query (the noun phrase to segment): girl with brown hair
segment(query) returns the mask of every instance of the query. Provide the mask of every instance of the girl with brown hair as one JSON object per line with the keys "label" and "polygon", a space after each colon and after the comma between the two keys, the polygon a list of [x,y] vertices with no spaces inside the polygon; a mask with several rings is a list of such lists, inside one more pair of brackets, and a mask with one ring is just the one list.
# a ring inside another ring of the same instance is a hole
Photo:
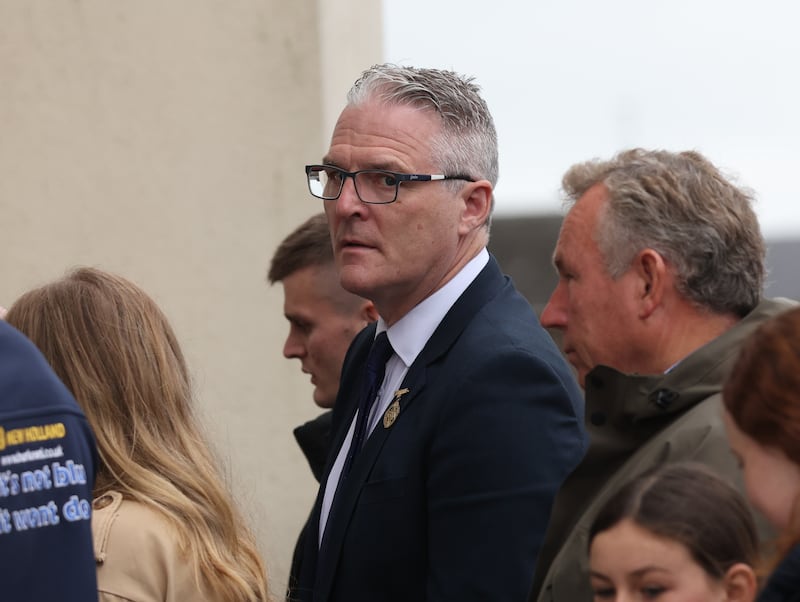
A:
{"label": "girl with brown hair", "polygon": [[745,343],[723,390],[725,410],[724,418],[730,443],[741,464],[748,496],[752,502],[779,531],[775,554],[765,569],[773,571],[759,598],[760,602],[800,601],[800,307],[781,314],[762,324]]}
{"label": "girl with brown hair", "polygon": [[609,499],[592,524],[589,535],[590,574],[595,602],[655,600],[663,602],[753,602],[758,584],[751,565],[756,561],[758,544],[755,526],[746,502],[734,487],[703,465],[688,463],[670,464],[644,474],[630,482]]}
{"label": "girl with brown hair", "polygon": [[100,600],[106,602],[121,600],[175,602],[193,601],[246,602],[269,600],[264,567],[253,537],[238,512],[194,412],[190,380],[184,357],[169,323],[154,301],[130,281],[96,269],[81,268],[54,282],[24,294],[8,311],[6,319],[36,344],[83,409],[95,433],[100,460],[96,476],[92,522]]}

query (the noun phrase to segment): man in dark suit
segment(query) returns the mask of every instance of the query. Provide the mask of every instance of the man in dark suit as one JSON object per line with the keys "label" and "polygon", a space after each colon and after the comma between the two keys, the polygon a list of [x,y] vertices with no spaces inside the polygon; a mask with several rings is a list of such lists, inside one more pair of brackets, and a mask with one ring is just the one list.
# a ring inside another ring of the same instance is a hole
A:
{"label": "man in dark suit", "polygon": [[316,545],[307,545],[295,599],[305,601],[357,601],[523,600],[528,590],[556,490],[586,451],[581,394],[565,362],[527,304],[485,249],[498,165],[496,135],[491,115],[472,80],[447,71],[382,65],[366,71],[351,90],[321,165],[306,166],[310,192],[324,201],[342,287],[375,302],[380,320],[360,333],[347,353],[334,412],[332,452],[306,529]]}

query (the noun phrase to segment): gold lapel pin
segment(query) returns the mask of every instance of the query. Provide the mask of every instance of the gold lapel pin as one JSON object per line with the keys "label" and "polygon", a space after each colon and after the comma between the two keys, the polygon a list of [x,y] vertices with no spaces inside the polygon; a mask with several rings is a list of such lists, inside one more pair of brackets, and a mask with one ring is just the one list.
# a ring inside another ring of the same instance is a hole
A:
{"label": "gold lapel pin", "polygon": [[409,389],[405,388],[395,392],[394,400],[387,409],[383,418],[383,426],[387,429],[393,425],[400,412],[400,404],[399,402],[402,396],[409,393]]}
{"label": "gold lapel pin", "polygon": [[395,401],[399,401],[402,396],[410,392],[411,391],[407,388],[397,390],[394,394],[394,397]]}

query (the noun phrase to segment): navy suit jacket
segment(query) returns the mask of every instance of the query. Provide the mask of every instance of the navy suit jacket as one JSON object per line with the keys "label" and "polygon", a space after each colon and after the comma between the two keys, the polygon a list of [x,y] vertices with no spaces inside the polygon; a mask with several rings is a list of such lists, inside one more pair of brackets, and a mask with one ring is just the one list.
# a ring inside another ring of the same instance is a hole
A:
{"label": "navy suit jacket", "polygon": [[525,601],[555,494],[585,452],[587,441],[583,426],[583,397],[563,358],[527,303],[492,258],[447,314],[408,371],[401,387],[410,391],[399,399],[400,413],[388,428],[380,420],[336,493],[321,548],[317,546],[321,501],[328,474],[356,411],[362,368],[374,336],[375,324],[369,326],[356,337],[347,354],[334,413],[333,442],[319,494],[306,527],[308,538],[293,599],[304,601],[369,602],[462,600]]}

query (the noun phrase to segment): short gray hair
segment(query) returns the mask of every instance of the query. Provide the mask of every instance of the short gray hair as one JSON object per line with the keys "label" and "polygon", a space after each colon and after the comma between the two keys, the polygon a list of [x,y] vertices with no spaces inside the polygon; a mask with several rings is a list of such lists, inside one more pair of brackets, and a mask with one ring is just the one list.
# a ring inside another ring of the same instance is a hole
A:
{"label": "short gray hair", "polygon": [[676,270],[678,291],[686,298],[717,313],[732,313],[743,317],[761,301],[765,274],[765,245],[753,207],[753,192],[735,185],[699,152],[689,151],[678,153],[632,149],[621,152],[609,161],[594,160],[574,165],[563,175],[562,186],[570,207],[594,184],[603,184],[608,191],[608,204],[598,223],[595,237],[610,275],[615,279],[627,270],[637,253],[646,248],[652,248],[662,255]]}
{"label": "short gray hair", "polygon": [[406,105],[432,111],[439,115],[442,121],[442,134],[440,138],[431,141],[434,158],[446,175],[466,174],[476,179],[486,179],[495,187],[499,175],[497,135],[493,119],[486,103],[480,95],[480,87],[469,77],[445,70],[399,66],[391,64],[381,64],[364,71],[347,94],[347,105],[356,106],[374,99],[390,104]]}

